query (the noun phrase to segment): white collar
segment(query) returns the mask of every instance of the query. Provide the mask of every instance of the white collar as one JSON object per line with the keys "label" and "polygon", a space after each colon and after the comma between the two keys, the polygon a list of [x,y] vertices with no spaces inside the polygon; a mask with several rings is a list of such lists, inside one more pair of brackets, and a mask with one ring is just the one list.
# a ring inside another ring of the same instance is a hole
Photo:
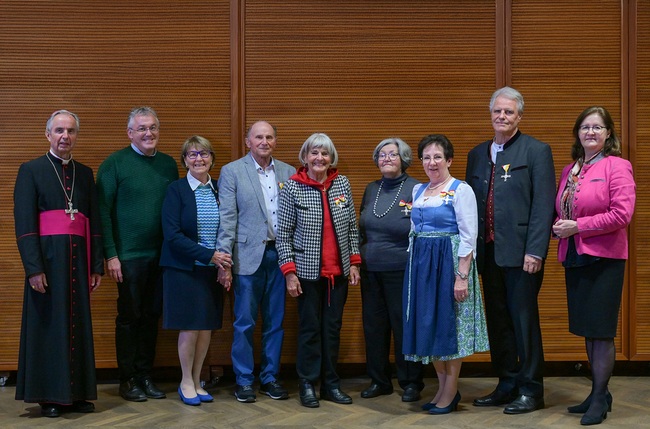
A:
{"label": "white collar", "polygon": [[249,154],[252,160],[253,160],[257,171],[267,171],[265,170],[271,168],[274,170],[274,160],[275,159],[271,158],[271,162],[269,164],[266,168],[266,169],[262,167],[249,152]]}
{"label": "white collar", "polygon": [[72,154],[70,154],[70,158],[68,159],[64,159],[60,157],[53,153],[51,149],[49,151],[50,155],[51,155],[56,158],[62,161],[63,165],[67,165],[72,159]]}
{"label": "white collar", "polygon": [[157,151],[157,149],[154,149],[154,153],[151,155],[147,155],[140,150],[134,143],[131,143],[131,146],[135,152],[143,156],[152,157],[156,155]]}
{"label": "white collar", "polygon": [[[187,180],[193,192],[194,191],[201,185],[203,185],[200,181],[193,176],[189,171],[186,176]],[[207,184],[208,185],[214,190],[213,184],[210,175],[208,175],[208,179]]]}

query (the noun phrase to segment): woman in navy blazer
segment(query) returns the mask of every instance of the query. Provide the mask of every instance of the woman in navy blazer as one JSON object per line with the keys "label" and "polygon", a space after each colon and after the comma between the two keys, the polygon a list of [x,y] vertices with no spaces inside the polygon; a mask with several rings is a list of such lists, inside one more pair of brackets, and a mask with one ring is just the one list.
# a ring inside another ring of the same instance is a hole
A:
{"label": "woman in navy blazer", "polygon": [[567,408],[570,413],[584,413],[580,424],[587,425],[600,424],[607,416],[607,412],[611,410],[612,398],[607,386],[614,366],[616,353],[614,339],[616,334],[628,249],[626,226],[630,223],[635,207],[635,184],[630,162],[621,158],[621,143],[614,129],[614,123],[608,111],[602,107],[594,106],[586,109],[579,115],[573,128],[574,142],[572,149],[573,162],[564,168],[560,179],[556,201],[556,220],[553,226],[553,232],[560,240],[558,247],[558,257],[565,268],[570,333],[585,337],[586,349],[592,371],[592,391],[581,404]]}
{"label": "woman in navy blazer", "polygon": [[186,178],[175,181],[168,187],[162,210],[162,224],[164,236],[160,264],[163,268],[163,329],[179,329],[178,351],[182,372],[182,379],[178,389],[179,396],[185,404],[194,405],[213,401],[213,397],[200,386],[200,372],[210,343],[212,330],[221,328],[223,309],[223,287],[217,283],[217,267],[230,267],[232,261],[230,255],[216,250],[217,233],[219,225],[217,182],[209,177],[209,171],[214,162],[214,153],[208,140],[200,136],[193,136],[186,140],[181,149],[181,163],[188,171]]}

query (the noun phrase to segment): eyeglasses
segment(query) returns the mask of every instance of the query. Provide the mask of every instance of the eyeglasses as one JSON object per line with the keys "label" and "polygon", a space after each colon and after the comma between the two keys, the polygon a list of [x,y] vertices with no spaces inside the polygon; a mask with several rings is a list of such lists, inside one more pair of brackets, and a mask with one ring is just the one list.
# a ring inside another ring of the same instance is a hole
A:
{"label": "eyeglasses", "polygon": [[382,152],[378,156],[379,160],[383,160],[388,159],[392,161],[392,160],[396,160],[399,156],[399,154],[392,152],[387,154]]}
{"label": "eyeglasses", "polygon": [[196,158],[200,156],[202,159],[206,159],[211,156],[211,152],[203,150],[199,151],[188,151],[185,156],[190,159],[193,160],[198,159]]}
{"label": "eyeglasses", "polygon": [[135,129],[129,128],[129,130],[134,131],[141,134],[145,134],[148,131],[152,132],[150,133],[155,133],[159,131],[159,126],[155,125],[151,125],[153,126],[147,127],[142,126]]}
{"label": "eyeglasses", "polygon": [[428,163],[434,161],[432,162],[438,163],[444,161],[445,158],[442,156],[436,156],[432,157],[428,156],[426,156],[421,159],[423,163]]}
{"label": "eyeglasses", "polygon": [[607,129],[605,126],[596,125],[592,126],[591,126],[584,125],[580,126],[579,131],[582,133],[588,133],[592,129],[594,133],[600,133]]}

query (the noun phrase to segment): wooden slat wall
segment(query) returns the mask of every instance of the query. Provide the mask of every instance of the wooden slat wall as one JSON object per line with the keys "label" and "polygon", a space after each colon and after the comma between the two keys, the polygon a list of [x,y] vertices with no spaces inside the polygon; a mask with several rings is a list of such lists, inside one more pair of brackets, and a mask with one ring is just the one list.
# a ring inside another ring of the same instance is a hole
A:
{"label": "wooden slat wall", "polygon": [[[575,1],[548,0],[513,1],[512,8],[512,25],[511,84],[523,93],[526,103],[525,113],[520,126],[523,131],[551,144],[558,179],[562,168],[570,162],[570,148],[573,142],[572,130],[575,119],[584,108],[596,104],[605,106],[613,116],[619,133],[622,125],[621,84],[621,2],[617,0],[602,0],[597,3],[598,15],[608,19],[599,20],[596,37],[593,26],[581,24],[586,17],[584,3]],[[545,270],[544,285],[540,294],[540,307],[545,354],[549,359],[570,360],[584,355],[584,341],[568,332],[564,270],[557,261],[556,243],[552,243]],[[622,348],[620,323],[616,342],[619,359],[626,356]],[[625,304],[622,317],[629,315]]]}
{"label": "wooden slat wall", "polygon": [[[0,4],[0,155],[2,161],[0,166],[0,281],[3,308],[0,318],[3,334],[0,338],[0,368],[14,369],[16,364],[22,305],[23,272],[15,244],[12,195],[15,175],[20,163],[46,153],[49,144],[44,136],[45,123],[51,112],[63,107],[80,115],[81,129],[74,157],[95,170],[108,154],[128,144],[126,129],[128,112],[137,105],[150,105],[156,109],[161,121],[161,150],[177,158],[182,142],[192,134],[202,134],[216,146],[218,168],[230,159],[230,134],[229,5],[228,1],[200,1],[172,3],[162,0],[139,2],[120,0],[105,2],[69,1],[64,4],[48,1],[23,1],[3,0]],[[92,297],[97,367],[115,367],[114,332],[116,288],[114,283],[105,275],[101,287]],[[158,364],[177,365],[176,333],[161,334]]]}
{"label": "wooden slat wall", "polygon": [[[426,0],[399,2],[391,0],[310,2],[309,7],[301,0],[281,2],[246,1],[246,118],[264,117],[278,124],[280,138],[277,157],[295,164],[301,144],[313,132],[325,132],[333,139],[339,153],[339,170],[350,178],[357,210],[367,183],[380,177],[372,159],[372,151],[378,142],[389,136],[400,136],[415,149],[420,138],[429,133],[446,133],[455,145],[458,155],[451,169],[454,175],[464,178],[465,156],[469,148],[491,135],[488,104],[494,85],[495,46],[493,34],[495,23],[494,2],[470,0],[449,2],[433,2]],[[340,362],[365,362],[365,357],[359,288],[351,287],[345,311],[340,358]],[[294,361],[296,331],[295,302],[290,299],[285,323],[286,337],[282,361]],[[424,179],[421,164],[415,160],[408,173]]]}
{"label": "wooden slat wall", "polygon": [[[0,370],[15,370],[22,303],[22,271],[13,234],[12,191],[18,164],[45,153],[44,122],[53,110],[65,107],[81,115],[81,131],[75,157],[95,169],[107,155],[129,143],[125,134],[127,112],[135,105],[148,104],[157,109],[162,122],[161,149],[176,156],[182,140],[194,133],[205,135],[217,147],[217,164],[213,174],[218,177],[219,167],[243,153],[240,124],[267,118],[279,127],[278,158],[296,165],[298,150],[308,135],[318,130],[330,134],[340,153],[340,171],[351,179],[357,209],[366,184],[379,176],[370,152],[386,136],[401,136],[414,148],[425,133],[444,132],[457,148],[451,174],[463,178],[468,149],[492,135],[487,103],[496,83],[508,82],[523,92],[527,103],[521,130],[552,144],[557,174],[569,160],[572,122],[586,105],[605,104],[613,114],[619,129],[634,126],[640,142],[647,136],[650,100],[650,6],[640,1],[637,14],[624,14],[625,7],[636,10],[636,1],[598,0],[598,19],[587,25],[584,2],[552,0],[461,0],[452,2],[376,0],[284,0],[280,2],[233,0],[186,1],[178,4],[157,0],[140,4],[119,0],[104,4],[74,0],[62,6],[39,0],[27,2],[4,0],[0,5],[0,155],[0,242],[0,284],[4,307],[0,320],[5,329],[0,339]],[[550,360],[584,359],[582,341],[567,333],[563,275],[552,244],[545,282],[540,298],[546,357]],[[650,295],[642,286],[648,276],[648,264],[640,257],[628,276],[639,284],[628,285],[617,347],[619,359],[648,359],[650,355]],[[101,289],[92,297],[97,367],[115,367],[114,347],[115,285],[105,276]],[[345,315],[340,362],[351,363],[365,361],[359,289],[351,288]],[[214,334],[207,363],[230,365],[231,315],[227,298],[224,328]],[[648,150],[641,147],[632,152],[639,186],[639,202],[635,223],[641,225],[650,214],[642,192]],[[294,300],[288,299],[283,363],[294,363],[297,320]],[[177,366],[176,331],[161,332],[156,366]],[[638,54],[638,90],[628,102],[627,77],[621,64]],[[631,53],[624,39],[627,18],[637,19],[638,47]],[[648,236],[639,226],[631,253],[640,255]],[[420,164],[416,161],[408,172],[424,180]],[[628,111],[635,111],[639,124],[630,123]],[[237,26],[228,19],[242,14]],[[472,358],[486,362],[486,354]]]}
{"label": "wooden slat wall", "polygon": [[650,239],[650,229],[647,222],[650,217],[650,151],[647,146],[650,139],[650,24],[650,2],[639,0],[636,8],[637,18],[636,30],[638,35],[636,43],[636,78],[635,87],[636,123],[632,124],[636,132],[636,147],[634,153],[633,161],[637,186],[637,200],[635,220],[636,225],[634,246],[631,250],[636,258],[635,270],[636,274],[636,284],[631,293],[631,299],[632,317],[630,321],[631,357],[635,360],[650,360],[650,288],[648,288],[648,279],[650,279],[650,262],[646,256]]}

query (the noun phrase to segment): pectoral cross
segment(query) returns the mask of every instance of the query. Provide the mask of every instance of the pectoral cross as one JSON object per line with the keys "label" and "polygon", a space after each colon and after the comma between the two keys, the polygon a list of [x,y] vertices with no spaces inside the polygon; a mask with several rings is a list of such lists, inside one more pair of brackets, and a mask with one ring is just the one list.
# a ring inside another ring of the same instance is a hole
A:
{"label": "pectoral cross", "polygon": [[78,213],[78,210],[73,208],[73,204],[70,200],[68,203],[68,208],[64,210],[66,214],[69,214],[71,220],[75,220],[74,214]]}

